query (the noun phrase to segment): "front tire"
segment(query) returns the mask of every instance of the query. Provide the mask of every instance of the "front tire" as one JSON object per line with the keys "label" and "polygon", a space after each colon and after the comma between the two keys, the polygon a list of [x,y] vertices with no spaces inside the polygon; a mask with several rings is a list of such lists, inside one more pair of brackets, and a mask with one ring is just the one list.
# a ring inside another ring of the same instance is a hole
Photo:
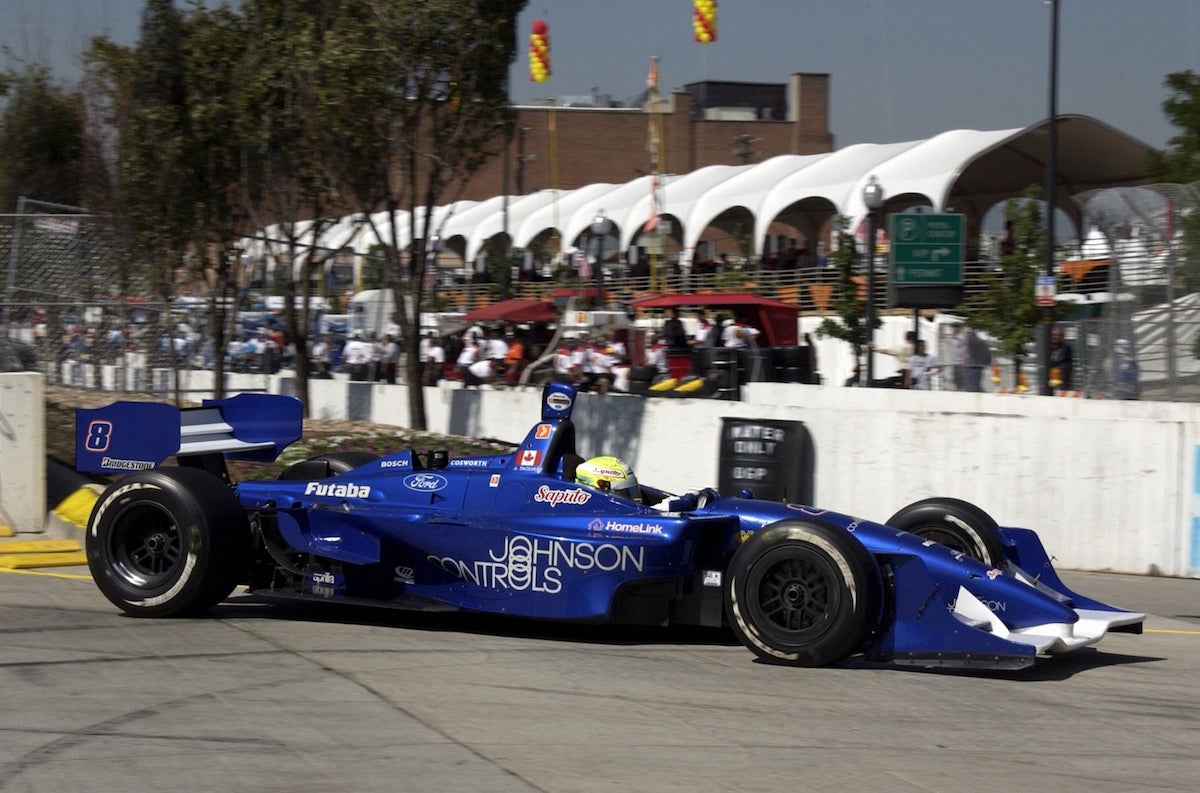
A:
{"label": "front tire", "polygon": [[751,536],[735,553],[726,576],[725,607],[733,629],[739,640],[761,659],[770,663],[800,666],[822,666],[837,662],[862,649],[879,613],[882,588],[875,563],[864,546],[845,530],[814,521],[788,521],[770,525]]}
{"label": "front tire", "polygon": [[195,468],[167,468],[137,472],[110,485],[97,501],[89,520],[85,545],[89,568],[101,592],[126,613],[137,616],[158,617],[192,614],[208,610],[228,596],[247,573],[250,537],[249,521],[231,489],[215,475]]}
{"label": "front tire", "polygon": [[901,509],[887,521],[886,525],[906,531],[948,547],[954,551],[963,553],[992,567],[1002,567],[1006,560],[997,522],[983,510],[971,503],[956,498],[936,497],[915,502]]}

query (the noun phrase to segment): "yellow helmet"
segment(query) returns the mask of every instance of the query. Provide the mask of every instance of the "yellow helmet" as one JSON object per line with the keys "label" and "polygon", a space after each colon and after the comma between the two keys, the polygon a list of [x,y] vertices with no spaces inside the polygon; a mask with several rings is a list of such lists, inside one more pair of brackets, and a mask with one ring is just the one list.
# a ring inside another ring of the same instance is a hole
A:
{"label": "yellow helmet", "polygon": [[576,483],[583,485],[609,491],[617,495],[639,502],[641,494],[637,479],[629,465],[619,458],[612,456],[598,456],[581,463],[576,470]]}

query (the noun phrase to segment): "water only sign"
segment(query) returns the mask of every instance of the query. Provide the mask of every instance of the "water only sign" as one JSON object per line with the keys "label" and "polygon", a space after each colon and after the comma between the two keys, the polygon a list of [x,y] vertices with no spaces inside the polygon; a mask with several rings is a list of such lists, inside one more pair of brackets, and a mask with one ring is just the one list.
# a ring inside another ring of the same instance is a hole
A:
{"label": "water only sign", "polygon": [[965,236],[965,216],[960,214],[901,213],[890,216],[891,262],[891,281],[893,286],[962,285]]}

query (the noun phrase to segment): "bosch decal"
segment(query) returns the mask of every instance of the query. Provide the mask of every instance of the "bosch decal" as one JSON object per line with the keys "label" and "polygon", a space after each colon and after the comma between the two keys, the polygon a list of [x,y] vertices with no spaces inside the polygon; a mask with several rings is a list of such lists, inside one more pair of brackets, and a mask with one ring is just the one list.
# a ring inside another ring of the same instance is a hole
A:
{"label": "bosch decal", "polygon": [[397,460],[383,460],[379,463],[381,468],[407,468],[411,467],[411,462],[407,459],[401,459]]}

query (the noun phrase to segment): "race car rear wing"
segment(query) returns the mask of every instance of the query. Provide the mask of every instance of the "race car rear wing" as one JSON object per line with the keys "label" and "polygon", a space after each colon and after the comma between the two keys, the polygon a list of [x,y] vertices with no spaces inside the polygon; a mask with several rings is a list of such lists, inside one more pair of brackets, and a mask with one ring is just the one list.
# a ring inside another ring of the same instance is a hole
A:
{"label": "race car rear wing", "polygon": [[157,467],[172,456],[181,458],[217,455],[230,459],[269,461],[302,435],[303,413],[301,401],[291,396],[263,394],[240,394],[223,400],[204,400],[201,407],[180,409],[164,403],[120,401],[98,409],[77,409],[76,414],[76,470],[89,473],[120,473]]}

